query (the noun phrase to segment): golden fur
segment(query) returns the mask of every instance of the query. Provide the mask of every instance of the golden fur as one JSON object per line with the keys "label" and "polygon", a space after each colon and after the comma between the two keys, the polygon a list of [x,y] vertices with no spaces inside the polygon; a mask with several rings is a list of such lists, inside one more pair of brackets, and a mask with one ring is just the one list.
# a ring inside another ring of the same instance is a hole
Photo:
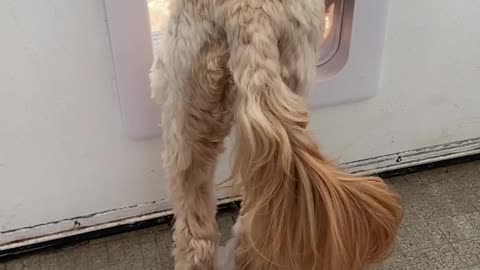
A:
{"label": "golden fur", "polygon": [[344,172],[323,157],[308,130],[308,107],[304,99],[313,76],[324,29],[324,0],[172,0],[171,17],[164,38],[163,47],[159,49],[152,69],[151,80],[154,97],[163,107],[162,123],[164,146],[164,166],[170,181],[171,199],[176,217],[175,234],[175,270],[215,270],[218,231],[215,219],[216,207],[213,176],[217,158],[223,149],[223,141],[234,123],[237,146],[234,173],[243,198],[242,207],[236,227],[234,246],[234,265],[237,270],[311,269],[360,270],[386,259],[393,249],[402,212],[397,195],[391,192],[381,179],[373,177],[357,177]]}

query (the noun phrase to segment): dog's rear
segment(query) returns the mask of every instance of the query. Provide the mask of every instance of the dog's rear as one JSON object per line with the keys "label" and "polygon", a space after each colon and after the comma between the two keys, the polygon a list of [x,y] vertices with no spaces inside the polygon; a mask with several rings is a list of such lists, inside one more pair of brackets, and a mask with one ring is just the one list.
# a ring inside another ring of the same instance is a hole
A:
{"label": "dog's rear", "polygon": [[[324,158],[308,131],[308,107],[303,97],[314,74],[317,55],[323,35],[324,17],[324,1],[320,0],[173,0],[175,7],[169,27],[163,59],[158,58],[152,72],[152,84],[155,89],[169,92],[162,101],[164,105],[163,126],[164,132],[166,168],[171,184],[172,201],[177,219],[176,226],[176,269],[187,270],[212,269],[217,239],[214,217],[213,173],[217,155],[221,150],[221,142],[229,130],[231,113],[235,121],[237,146],[234,174],[243,194],[243,204],[236,229],[235,250],[235,264],[237,270],[310,269],[341,270],[358,270],[384,259],[392,252],[402,213],[398,198],[380,179],[371,177],[356,177],[342,171]],[[212,43],[212,36],[219,40]]]}

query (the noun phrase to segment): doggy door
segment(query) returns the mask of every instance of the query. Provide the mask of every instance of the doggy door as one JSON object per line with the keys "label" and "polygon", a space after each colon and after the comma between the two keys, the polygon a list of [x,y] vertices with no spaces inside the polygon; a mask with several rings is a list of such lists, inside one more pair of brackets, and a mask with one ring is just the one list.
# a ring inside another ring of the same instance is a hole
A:
{"label": "doggy door", "polygon": [[161,38],[161,30],[166,24],[168,20],[169,14],[168,5],[170,0],[148,0],[148,7],[150,19],[150,26],[151,30],[152,40],[154,47],[157,47],[160,42]]}
{"label": "doggy door", "polygon": [[[325,40],[322,45],[320,52],[319,65],[325,64],[327,62],[331,59],[337,50],[340,43],[341,20],[342,16],[343,0],[329,0],[327,3],[327,14],[325,22],[325,28],[326,30],[324,36]],[[169,14],[168,5],[171,0],[147,0],[150,18],[150,24],[153,46],[155,48],[161,43],[161,30],[167,22]]]}
{"label": "doggy door", "polygon": [[[317,76],[310,99],[311,103],[314,107],[342,103],[361,99],[372,96],[376,91],[383,43],[384,18],[388,1],[352,0],[326,0],[327,8],[325,40],[321,45],[321,54],[318,60]],[[143,138],[159,135],[159,107],[150,100],[149,81],[148,76],[153,57],[153,48],[162,42],[160,30],[167,22],[169,14],[168,9],[169,0],[105,0],[111,41],[113,60],[115,67],[116,79],[123,122],[128,135],[135,138]]]}
{"label": "doggy door", "polygon": [[342,20],[343,10],[343,0],[331,0],[326,2],[326,12],[325,25],[324,40],[321,46],[320,51],[320,55],[318,64],[321,65],[327,63],[335,54],[340,44],[340,36]]}
{"label": "doggy door", "polygon": [[327,6],[326,36],[322,48],[323,61],[321,57],[317,71],[317,78],[311,93],[310,102],[314,108],[362,100],[374,96],[378,89],[380,71],[383,49],[388,0],[381,1],[359,0],[326,0]]}

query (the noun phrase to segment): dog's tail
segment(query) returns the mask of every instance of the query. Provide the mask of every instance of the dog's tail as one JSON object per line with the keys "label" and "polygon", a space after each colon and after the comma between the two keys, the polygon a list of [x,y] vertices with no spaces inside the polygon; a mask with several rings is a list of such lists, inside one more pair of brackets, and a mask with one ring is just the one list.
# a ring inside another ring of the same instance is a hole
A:
{"label": "dog's tail", "polygon": [[[301,97],[292,92],[283,81],[280,72],[278,41],[274,30],[268,19],[256,14],[255,19],[238,22],[238,27],[232,25],[228,31],[231,54],[229,66],[238,90],[236,107],[237,137],[237,154],[234,171],[239,180],[244,197],[241,216],[244,234],[248,243],[245,252],[251,257],[242,262],[237,262],[239,269],[245,266],[255,266],[250,269],[317,269],[358,270],[372,263],[379,262],[389,256],[394,246],[398,227],[402,217],[402,210],[397,195],[390,191],[380,178],[368,177],[356,177],[342,171],[324,158],[307,130],[308,118],[308,107]],[[261,24],[254,27],[253,23]]]}

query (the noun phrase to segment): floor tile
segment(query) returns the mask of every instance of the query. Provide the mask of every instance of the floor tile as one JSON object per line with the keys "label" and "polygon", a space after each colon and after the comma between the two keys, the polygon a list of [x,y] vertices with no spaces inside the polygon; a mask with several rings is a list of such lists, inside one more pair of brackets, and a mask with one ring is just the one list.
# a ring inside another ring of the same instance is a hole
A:
{"label": "floor tile", "polygon": [[[398,248],[394,255],[380,268],[386,270],[427,270],[431,269],[446,270],[454,269],[467,270],[480,270],[480,160],[468,163],[461,164],[385,179],[386,183],[401,196],[405,211],[405,216],[399,236]],[[56,250],[47,250],[0,263],[0,270],[166,270],[173,269],[173,259],[171,255],[173,249],[172,232],[168,224],[162,224],[157,226],[93,240]],[[218,216],[219,229],[222,235],[221,242],[223,243],[232,237],[232,229],[236,216],[236,210],[221,210]]]}

